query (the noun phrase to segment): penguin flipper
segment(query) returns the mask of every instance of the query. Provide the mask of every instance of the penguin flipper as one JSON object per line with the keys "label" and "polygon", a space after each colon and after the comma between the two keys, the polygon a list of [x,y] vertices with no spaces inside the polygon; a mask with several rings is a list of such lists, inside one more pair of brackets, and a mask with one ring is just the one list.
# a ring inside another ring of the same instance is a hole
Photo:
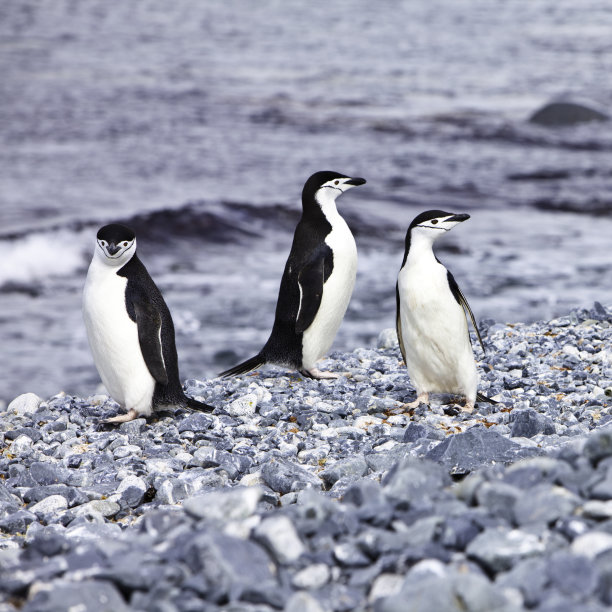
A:
{"label": "penguin flipper", "polygon": [[219,376],[225,378],[232,376],[244,374],[253,370],[265,364],[265,360],[261,353],[227,370],[220,373]]}
{"label": "penguin flipper", "polygon": [[406,357],[403,339],[402,334],[401,323],[400,302],[399,287],[397,282],[396,284],[396,329],[400,350],[405,364],[406,362]]}
{"label": "penguin flipper", "polygon": [[480,344],[484,353],[486,354],[485,346],[479,330],[473,313],[464,295],[461,291],[456,281],[451,272],[447,269],[447,275],[449,286],[456,300],[462,307],[467,314],[469,314],[473,327],[477,335]]}
{"label": "penguin flipper", "polygon": [[484,402],[492,404],[498,404],[499,402],[485,396],[479,392],[477,392],[476,399],[477,401]]}
{"label": "penguin flipper", "polygon": [[332,269],[333,263],[333,253],[328,247],[318,249],[307,263],[300,270],[297,277],[297,281],[300,292],[300,301],[296,321],[295,330],[297,334],[302,333],[309,328],[315,318],[320,306],[323,293],[323,286]]}
{"label": "penguin flipper", "polygon": [[161,327],[162,321],[160,312],[151,303],[139,300],[135,300],[133,303],[138,333],[139,342],[142,354],[148,369],[155,380],[162,385],[168,385],[168,376],[165,365],[163,356],[161,340]]}
{"label": "penguin flipper", "polygon": [[214,407],[207,404],[194,399],[186,395],[185,396],[185,400],[188,408],[204,412],[212,412],[214,409]]}

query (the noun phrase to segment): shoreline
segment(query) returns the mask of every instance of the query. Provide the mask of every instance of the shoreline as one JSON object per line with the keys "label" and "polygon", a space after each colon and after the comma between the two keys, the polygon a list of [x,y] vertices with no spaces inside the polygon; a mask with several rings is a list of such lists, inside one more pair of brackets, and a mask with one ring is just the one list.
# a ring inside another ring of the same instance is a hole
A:
{"label": "shoreline", "polygon": [[405,414],[400,406],[415,397],[391,330],[380,333],[378,349],[359,348],[350,353],[332,353],[323,368],[349,373],[337,381],[315,381],[272,368],[232,380],[185,381],[186,393],[218,407],[212,415],[179,409],[159,413],[147,424],[143,418],[114,428],[97,423],[118,410],[105,395],[79,398],[59,394],[41,403],[32,394],[19,396],[0,415],[0,611],[68,609],[71,604],[111,601],[115,610],[335,610],[400,611],[412,600],[414,610],[448,609],[551,610],[561,605],[580,605],[581,610],[604,610],[612,601],[612,481],[606,474],[612,459],[612,309],[596,305],[547,322],[508,325],[485,322],[486,362],[479,362],[480,391],[501,403],[497,405],[479,404],[472,415],[459,412],[442,396]]}

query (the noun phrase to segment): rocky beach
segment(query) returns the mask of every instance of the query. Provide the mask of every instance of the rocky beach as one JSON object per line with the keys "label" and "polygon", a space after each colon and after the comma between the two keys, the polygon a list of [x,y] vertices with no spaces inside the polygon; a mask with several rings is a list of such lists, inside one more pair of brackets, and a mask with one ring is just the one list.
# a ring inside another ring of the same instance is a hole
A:
{"label": "rocky beach", "polygon": [[231,610],[236,612],[407,611],[604,611],[612,606],[612,309],[596,302],[591,309],[572,310],[567,316],[528,324],[481,323],[487,354],[477,349],[481,379],[479,390],[499,403],[478,405],[472,415],[461,411],[448,396],[435,396],[433,404],[405,412],[402,404],[415,398],[392,329],[381,331],[377,346],[332,354],[323,367],[346,374],[336,381],[313,381],[272,367],[237,379],[186,380],[186,392],[217,407],[211,415],[174,408],[112,428],[101,421],[118,412],[118,406],[104,394],[81,399],[61,393],[44,401],[30,392],[16,397],[0,416],[0,612],[116,611],[174,612]]}

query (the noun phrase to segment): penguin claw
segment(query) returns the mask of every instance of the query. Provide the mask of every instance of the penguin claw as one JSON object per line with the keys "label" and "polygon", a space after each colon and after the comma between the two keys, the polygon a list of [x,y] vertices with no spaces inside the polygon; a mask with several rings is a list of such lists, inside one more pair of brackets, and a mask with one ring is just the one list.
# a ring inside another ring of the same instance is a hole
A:
{"label": "penguin claw", "polygon": [[429,401],[428,394],[422,394],[417,396],[417,397],[413,402],[405,403],[402,408],[409,409],[414,409],[418,407],[421,403],[428,405]]}
{"label": "penguin claw", "polygon": [[121,414],[104,420],[103,423],[122,423],[132,421],[138,417],[138,413],[133,409],[132,409],[125,414]]}
{"label": "penguin claw", "polygon": [[345,373],[339,373],[322,371],[317,368],[312,368],[308,370],[304,369],[299,372],[304,376],[314,379],[336,379],[341,377]]}

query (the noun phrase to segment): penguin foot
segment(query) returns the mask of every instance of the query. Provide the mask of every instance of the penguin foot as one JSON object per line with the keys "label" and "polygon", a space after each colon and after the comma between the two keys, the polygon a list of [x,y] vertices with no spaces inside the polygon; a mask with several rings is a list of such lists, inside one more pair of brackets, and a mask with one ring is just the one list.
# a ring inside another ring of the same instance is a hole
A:
{"label": "penguin foot", "polygon": [[428,393],[418,394],[417,399],[412,402],[403,404],[403,408],[408,409],[414,409],[418,407],[421,403],[428,404],[429,402],[429,398]]}
{"label": "penguin foot", "polygon": [[474,404],[466,401],[465,405],[461,407],[461,411],[467,413],[472,413],[474,409]]}
{"label": "penguin foot", "polygon": [[341,377],[341,373],[328,372],[322,371],[315,367],[308,370],[304,369],[300,370],[300,373],[304,376],[314,379],[336,379]]}
{"label": "penguin foot", "polygon": [[106,423],[122,423],[132,421],[138,417],[138,413],[133,409],[132,409],[125,414],[118,415],[114,417],[107,419],[102,422]]}

